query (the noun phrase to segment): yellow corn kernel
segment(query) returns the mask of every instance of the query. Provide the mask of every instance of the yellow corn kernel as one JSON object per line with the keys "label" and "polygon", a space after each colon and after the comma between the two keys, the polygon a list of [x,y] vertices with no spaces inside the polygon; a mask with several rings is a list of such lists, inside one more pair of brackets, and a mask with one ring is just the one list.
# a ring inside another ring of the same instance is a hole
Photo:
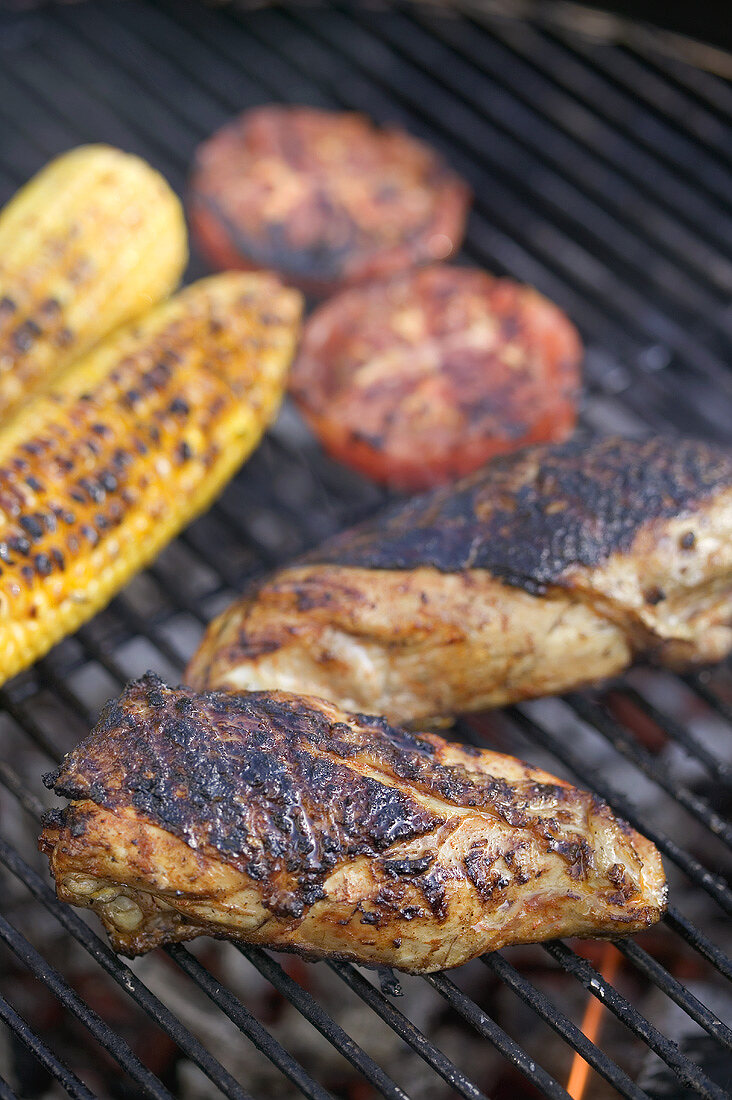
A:
{"label": "yellow corn kernel", "polygon": [[302,297],[267,274],[229,273],[200,281],[112,336],[67,371],[47,391],[28,402],[0,432],[0,683],[25,667],[104,606],[132,575],[149,563],[188,521],[203,510],[254,448],[279,407],[298,332]]}
{"label": "yellow corn kernel", "polygon": [[161,175],[141,159],[104,145],[80,146],[53,161],[24,186],[0,213],[0,418],[9,414],[113,330],[167,297],[177,286],[187,261],[187,237],[181,204]]}

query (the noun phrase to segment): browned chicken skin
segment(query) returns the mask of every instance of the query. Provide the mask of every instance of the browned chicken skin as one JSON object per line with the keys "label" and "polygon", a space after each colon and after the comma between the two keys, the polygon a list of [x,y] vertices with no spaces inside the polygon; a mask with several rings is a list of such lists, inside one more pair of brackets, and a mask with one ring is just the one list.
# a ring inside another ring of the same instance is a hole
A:
{"label": "browned chicken skin", "polygon": [[327,697],[346,709],[385,714],[391,721],[415,722],[562,691],[618,673],[641,655],[675,668],[722,659],[732,647],[732,453],[692,440],[658,437],[643,441],[616,439],[537,447],[498,460],[455,484],[394,505],[378,518],[335,538],[294,565],[280,570],[215,620],[189,666],[186,679],[196,688],[283,689]]}
{"label": "browned chicken skin", "polygon": [[347,714],[323,700],[281,693],[232,694],[171,689],[150,673],[107,706],[96,728],[46,781],[72,802],[47,816],[41,839],[63,900],[95,909],[118,950],[134,956],[159,944],[207,934],[296,951],[310,957],[330,956],[424,973],[454,965],[500,946],[567,935],[614,937],[642,929],[659,918],[665,906],[665,882],[659,852],[593,796],[511,757],[450,744],[436,735],[407,733],[378,718]]}

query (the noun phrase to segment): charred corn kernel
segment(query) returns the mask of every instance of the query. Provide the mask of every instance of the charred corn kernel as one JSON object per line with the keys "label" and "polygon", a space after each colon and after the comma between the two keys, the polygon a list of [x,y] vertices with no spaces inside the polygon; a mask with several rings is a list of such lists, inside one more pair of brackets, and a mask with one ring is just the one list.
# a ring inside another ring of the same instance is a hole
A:
{"label": "charred corn kernel", "polygon": [[180,280],[187,258],[186,228],[180,203],[164,179],[143,160],[105,145],[79,147],[53,161],[27,184],[0,213],[0,418],[15,410],[19,403],[49,382],[117,326],[141,314],[171,293]]}
{"label": "charred corn kernel", "polygon": [[202,511],[250,453],[278,408],[298,331],[301,297],[268,275],[233,273],[201,280],[108,339],[60,377],[51,389],[28,402],[0,432],[0,683],[28,665],[106,604],[131,576],[150,561],[186,522]]}

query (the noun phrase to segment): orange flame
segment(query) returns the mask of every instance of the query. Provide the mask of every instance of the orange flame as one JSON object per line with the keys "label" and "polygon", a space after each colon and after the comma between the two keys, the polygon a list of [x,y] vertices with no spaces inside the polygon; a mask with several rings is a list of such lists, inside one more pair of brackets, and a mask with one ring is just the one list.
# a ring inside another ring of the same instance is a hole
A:
{"label": "orange flame", "polygon": [[[590,1066],[577,1052],[573,1059],[569,1079],[566,1087],[569,1095],[575,1100],[581,1100],[586,1088],[591,1070]],[[594,995],[590,994],[580,1028],[590,1042],[596,1042],[601,1028],[604,1006]],[[599,972],[605,980],[612,984],[617,973],[622,956],[609,942],[604,948]]]}

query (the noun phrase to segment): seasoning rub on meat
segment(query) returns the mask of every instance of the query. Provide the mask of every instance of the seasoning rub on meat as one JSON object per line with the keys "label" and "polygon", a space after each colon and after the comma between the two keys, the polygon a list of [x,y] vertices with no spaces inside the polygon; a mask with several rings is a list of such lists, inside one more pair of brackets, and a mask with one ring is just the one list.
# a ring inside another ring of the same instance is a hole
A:
{"label": "seasoning rub on meat", "polygon": [[283,689],[324,696],[346,709],[384,714],[392,721],[412,722],[554,693],[618,673],[641,655],[675,668],[722,659],[732,647],[732,452],[692,440],[658,437],[640,441],[617,439],[537,447],[499,459],[454,485],[396,504],[370,522],[336,537],[297,563],[274,574],[215,620],[188,668],[187,679],[195,688]]}
{"label": "seasoning rub on meat", "polygon": [[158,945],[206,934],[295,951],[309,957],[336,957],[423,973],[455,965],[503,945],[568,935],[614,937],[637,931],[658,920],[665,906],[665,880],[658,851],[596,798],[511,757],[450,744],[436,735],[407,733],[379,718],[347,714],[323,700],[281,693],[195,693],[187,688],[171,689],[150,673],[107,706],[96,728],[45,781],[71,803],[47,817],[41,839],[62,899],[97,911],[116,949],[132,956]]}

